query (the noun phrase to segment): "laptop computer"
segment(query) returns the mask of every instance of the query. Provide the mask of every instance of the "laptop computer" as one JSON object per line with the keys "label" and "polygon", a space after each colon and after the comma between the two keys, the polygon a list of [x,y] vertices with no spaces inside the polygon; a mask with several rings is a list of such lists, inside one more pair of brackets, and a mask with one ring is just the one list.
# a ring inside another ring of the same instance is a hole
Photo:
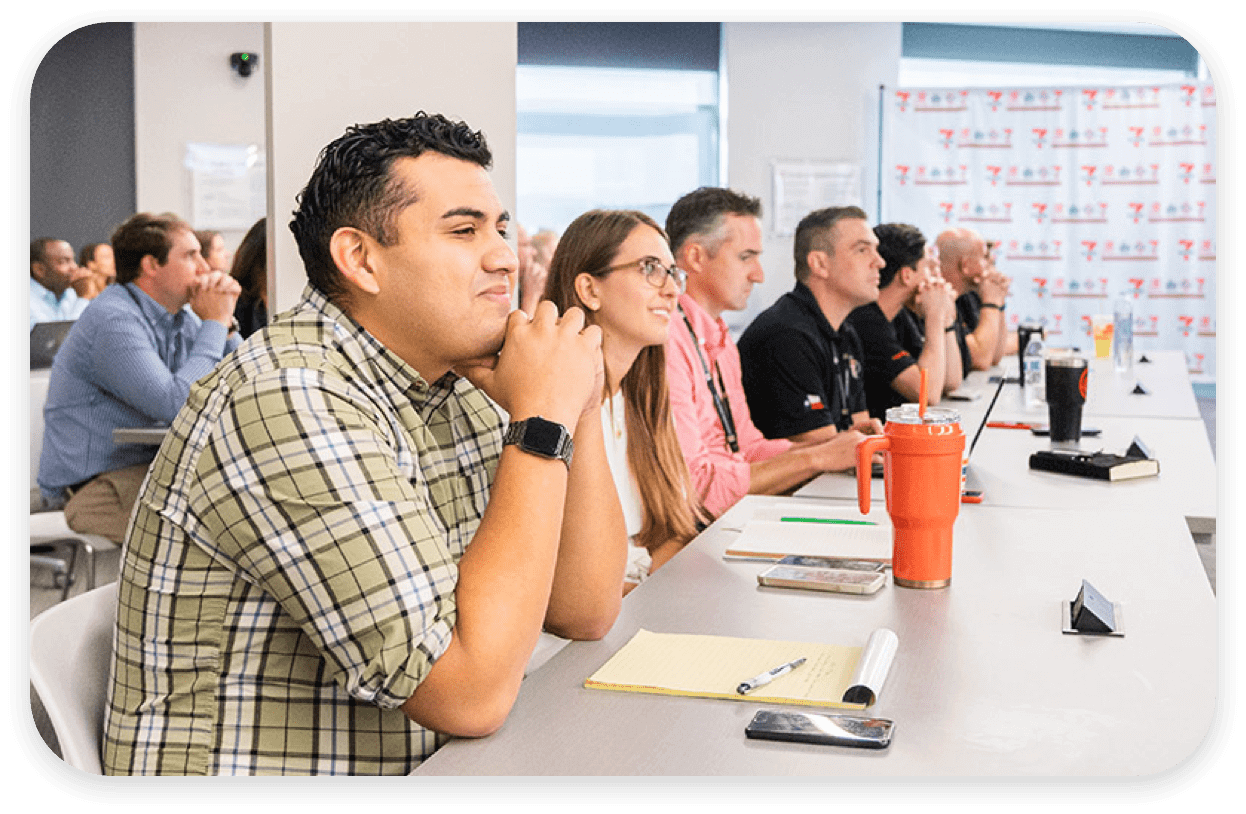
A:
{"label": "laptop computer", "polygon": [[974,470],[972,459],[973,451],[980,438],[1005,383],[1009,380],[1005,377],[999,377],[999,381],[989,404],[983,415],[967,451],[966,456],[964,487],[964,492],[982,492],[982,485]]}
{"label": "laptop computer", "polygon": [[75,324],[73,320],[66,321],[44,322],[37,323],[32,327],[30,335],[30,370],[50,368],[54,357],[67,335],[71,327]]}

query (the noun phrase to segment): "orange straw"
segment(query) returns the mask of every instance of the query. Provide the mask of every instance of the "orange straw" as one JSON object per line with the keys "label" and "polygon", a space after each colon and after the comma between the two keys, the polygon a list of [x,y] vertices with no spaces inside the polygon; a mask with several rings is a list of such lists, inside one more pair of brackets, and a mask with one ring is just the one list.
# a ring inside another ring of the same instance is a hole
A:
{"label": "orange straw", "polygon": [[924,413],[926,405],[927,395],[927,370],[921,367],[920,372],[919,399],[919,418],[924,418]]}

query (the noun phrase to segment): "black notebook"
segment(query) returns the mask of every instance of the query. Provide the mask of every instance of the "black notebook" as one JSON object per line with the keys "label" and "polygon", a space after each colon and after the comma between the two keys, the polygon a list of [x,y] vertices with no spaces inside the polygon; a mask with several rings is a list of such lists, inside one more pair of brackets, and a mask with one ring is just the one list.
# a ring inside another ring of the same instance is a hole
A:
{"label": "black notebook", "polygon": [[1159,462],[1151,457],[1140,440],[1136,438],[1124,455],[1119,455],[1100,451],[1091,453],[1057,450],[1041,450],[1032,454],[1029,460],[1029,468],[1096,479],[1113,481],[1157,475],[1159,471]]}

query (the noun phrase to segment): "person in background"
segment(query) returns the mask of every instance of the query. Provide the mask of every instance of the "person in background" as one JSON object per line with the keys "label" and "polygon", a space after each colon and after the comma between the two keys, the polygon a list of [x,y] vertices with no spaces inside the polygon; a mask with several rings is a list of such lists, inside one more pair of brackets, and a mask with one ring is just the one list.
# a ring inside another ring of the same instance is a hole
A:
{"label": "person in background", "polygon": [[95,298],[105,287],[113,282],[116,276],[114,256],[111,246],[107,243],[87,243],[79,250],[79,265],[85,272],[73,285],[80,298],[89,300]]}
{"label": "person in background", "polygon": [[224,239],[220,232],[213,230],[197,230],[195,234],[200,243],[204,259],[212,271],[228,272],[231,264],[231,258],[226,248]]}
{"label": "person in background", "polygon": [[212,370],[240,340],[230,327],[239,287],[227,274],[208,270],[192,228],[175,216],[139,213],[124,221],[110,239],[116,258],[117,284],[107,287],[81,314],[53,360],[44,412],[44,441],[37,480],[48,508],[64,507],[66,523],[75,531],[102,535],[120,544],[141,483],[156,450],[154,446],[113,442],[114,429],[170,424],[186,400],[191,384]]}
{"label": "person in background", "polygon": [[518,308],[531,316],[535,312],[536,305],[542,297],[545,289],[548,267],[537,260],[537,252],[529,235],[522,225],[515,223],[515,227],[518,263]]}
{"label": "person in background", "polygon": [[872,229],[879,241],[878,250],[886,264],[879,274],[879,300],[855,308],[845,320],[860,337],[864,353],[865,393],[870,416],[883,420],[887,409],[905,403],[918,403],[921,371],[927,371],[927,405],[939,402],[943,395],[959,387],[962,380],[961,362],[956,331],[955,295],[949,284],[938,276],[934,252],[928,252],[925,238],[916,227],[905,224],[882,224]]}
{"label": "person in background", "polygon": [[857,207],[830,207],[809,213],[798,224],[794,235],[795,287],[753,320],[743,333],[739,343],[745,392],[756,424],[768,438],[787,438],[794,441],[822,441],[844,432],[881,433],[881,423],[869,415],[864,388],[861,341],[845,319],[854,308],[878,300],[879,271],[886,265],[877,251],[878,240],[867,223],[864,211]]}
{"label": "person in background", "polygon": [[508,217],[490,179],[491,154],[482,134],[442,115],[418,115],[353,126],[322,150],[290,224],[309,281],[300,299],[197,384],[158,454],[139,500],[123,553],[114,656],[104,722],[103,767],[107,774],[408,774],[449,737],[482,737],[500,728],[513,705],[542,627],[567,639],[595,639],[606,635],[618,615],[628,542],[604,451],[599,414],[602,388],[601,332],[577,308],[560,315],[552,303],[540,303],[532,317],[511,308],[517,259],[507,242]]}
{"label": "person in background", "polygon": [[943,231],[936,240],[943,278],[952,286],[957,295],[956,304],[961,336],[960,349],[964,376],[973,370],[986,370],[999,363],[1010,346],[1004,315],[1006,300],[1009,290],[1009,279],[996,270],[984,239],[972,229],[957,228]]}
{"label": "person in background", "polygon": [[543,229],[533,234],[531,239],[536,261],[548,270],[560,238],[557,232],[547,229]]}
{"label": "person in background", "polygon": [[45,237],[33,240],[30,245],[29,325],[32,329],[36,323],[64,321],[77,319],[87,306],[88,300],[81,298],[72,286],[85,274],[76,262],[73,250],[69,243],[63,240]]}
{"label": "person in background", "polygon": [[260,218],[247,232],[235,253],[230,273],[242,289],[233,313],[239,325],[239,333],[244,339],[267,325],[268,315],[266,261],[266,218]]}
{"label": "person in background", "polygon": [[725,188],[703,187],[678,199],[667,216],[666,229],[677,265],[687,273],[687,291],[681,294],[666,345],[667,370],[675,428],[692,477],[695,492],[711,516],[719,516],[746,494],[780,494],[790,491],[821,472],[852,469],[856,442],[864,436],[851,431],[824,442],[795,445],[786,440],[767,440],[754,425],[741,381],[740,355],[721,314],[744,309],[754,284],[765,280],[762,266],[761,205],[759,199]]}
{"label": "person in background", "polygon": [[631,547],[624,585],[625,594],[678,552],[698,532],[698,520],[705,519],[695,498],[672,418],[666,375],[665,345],[679,294],[683,289],[684,273],[675,266],[663,230],[642,212],[595,210],[579,216],[567,229],[551,262],[545,295],[562,311],[575,306],[585,310],[587,322],[601,327],[605,380],[601,418],[607,456],[621,504]]}

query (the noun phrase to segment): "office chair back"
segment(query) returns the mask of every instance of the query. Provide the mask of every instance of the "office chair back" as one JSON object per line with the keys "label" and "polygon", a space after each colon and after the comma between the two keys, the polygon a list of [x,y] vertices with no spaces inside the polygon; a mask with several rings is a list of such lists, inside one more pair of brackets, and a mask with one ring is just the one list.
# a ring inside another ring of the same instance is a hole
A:
{"label": "office chair back", "polygon": [[104,709],[106,699],[117,605],[117,582],[112,582],[52,606],[32,620],[30,630],[30,682],[45,707],[66,763],[88,774],[102,774],[101,755]]}

